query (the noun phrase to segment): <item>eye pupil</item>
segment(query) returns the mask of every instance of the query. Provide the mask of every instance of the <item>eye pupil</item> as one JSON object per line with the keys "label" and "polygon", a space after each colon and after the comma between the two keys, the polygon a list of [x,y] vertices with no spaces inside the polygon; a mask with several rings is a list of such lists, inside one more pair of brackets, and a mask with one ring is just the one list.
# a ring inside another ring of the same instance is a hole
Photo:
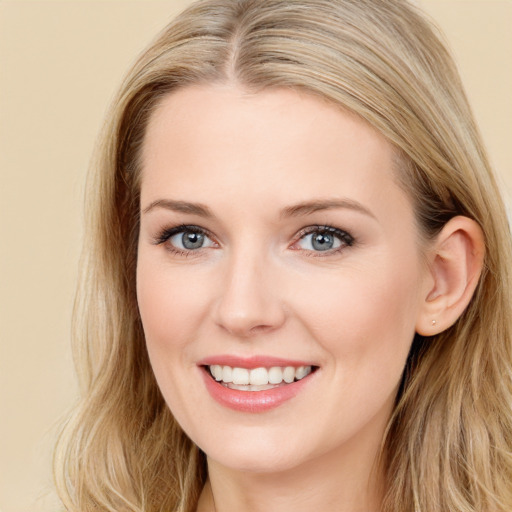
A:
{"label": "eye pupil", "polygon": [[196,249],[202,247],[204,240],[204,235],[200,233],[189,232],[183,234],[182,239],[182,243],[184,248],[189,249]]}
{"label": "eye pupil", "polygon": [[328,250],[332,248],[334,244],[334,238],[331,234],[325,233],[318,233],[312,236],[312,245],[315,250],[322,251]]}

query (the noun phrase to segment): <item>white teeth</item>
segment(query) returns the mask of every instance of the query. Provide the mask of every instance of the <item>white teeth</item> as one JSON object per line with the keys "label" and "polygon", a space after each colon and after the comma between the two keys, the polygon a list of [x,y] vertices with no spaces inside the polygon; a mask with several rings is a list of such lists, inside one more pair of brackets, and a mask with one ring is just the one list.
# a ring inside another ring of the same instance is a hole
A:
{"label": "white teeth", "polygon": [[284,369],[283,374],[283,379],[286,383],[290,383],[294,381],[295,375],[295,368],[289,366]]}
{"label": "white teeth", "polygon": [[222,379],[223,370],[221,366],[217,365],[213,365],[211,368],[211,371],[216,381],[221,381]]}
{"label": "white teeth", "polygon": [[233,381],[232,372],[232,368],[229,366],[224,366],[222,372],[222,381],[226,383],[229,383]]}
{"label": "white teeth", "polygon": [[255,368],[257,369],[252,369],[250,370],[249,379],[251,385],[267,385],[268,383],[268,373],[266,369],[264,368]]}
{"label": "white teeth", "polygon": [[235,367],[232,371],[232,382],[235,384],[240,385],[244,384],[245,385],[249,384],[249,373],[248,369]]}
{"label": "white teeth", "polygon": [[295,378],[298,380],[300,380],[306,376],[311,372],[311,367],[309,366],[302,366],[297,368],[295,374]]}
{"label": "white teeth", "polygon": [[271,384],[280,384],[283,380],[283,373],[281,368],[279,367],[273,367],[269,369],[268,374],[268,382]]}
{"label": "white teeth", "polygon": [[312,372],[312,367],[308,366],[292,367],[293,366],[281,367],[274,367],[266,368],[262,367],[251,369],[217,365],[212,365],[209,367],[212,375],[217,381],[227,384],[233,389],[240,389],[254,391],[258,390],[269,389],[284,382],[289,384],[297,380],[301,380]]}
{"label": "white teeth", "polygon": [[236,385],[232,383],[228,383],[230,384],[223,384],[224,386],[229,388],[244,391],[261,391],[274,388],[275,386],[270,384],[264,385],[263,386],[257,385]]}

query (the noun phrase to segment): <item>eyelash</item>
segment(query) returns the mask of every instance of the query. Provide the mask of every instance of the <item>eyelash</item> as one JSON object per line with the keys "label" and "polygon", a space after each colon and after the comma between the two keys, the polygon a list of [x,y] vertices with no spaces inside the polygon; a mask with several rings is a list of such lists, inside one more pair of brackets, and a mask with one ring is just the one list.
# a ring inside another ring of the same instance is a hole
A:
{"label": "eyelash", "polygon": [[[302,249],[293,249],[296,250],[302,250],[308,257],[324,257],[336,254],[354,245],[355,241],[354,237],[348,232],[332,226],[324,225],[314,225],[305,228],[299,232],[293,245],[297,244],[307,236],[316,233],[333,235],[342,243],[339,247],[322,251],[318,251]],[[212,240],[212,235],[206,229],[193,225],[180,225],[162,230],[157,236],[154,241],[155,246],[165,244],[174,236],[181,233],[194,233],[202,235]],[[167,250],[174,254],[187,257],[199,252],[203,248],[183,250],[169,243],[165,246]]]}
{"label": "eyelash", "polygon": [[[341,243],[339,247],[323,251],[303,250],[306,255],[310,257],[325,257],[334,255],[354,245],[355,241],[354,237],[347,231],[327,225],[316,225],[307,227],[300,231],[297,237],[297,241],[293,245],[297,244],[307,236],[315,233],[322,234],[327,234],[335,236]],[[298,251],[302,249],[294,249]]]}
{"label": "eyelash", "polygon": [[[154,240],[155,245],[160,245],[165,244],[174,236],[181,233],[193,233],[203,235],[211,240],[212,237],[208,231],[198,226],[192,225],[179,225],[174,227],[164,229]],[[165,246],[167,250],[174,254],[187,257],[193,255],[193,253],[199,252],[201,248],[194,250],[182,250],[169,243]]]}

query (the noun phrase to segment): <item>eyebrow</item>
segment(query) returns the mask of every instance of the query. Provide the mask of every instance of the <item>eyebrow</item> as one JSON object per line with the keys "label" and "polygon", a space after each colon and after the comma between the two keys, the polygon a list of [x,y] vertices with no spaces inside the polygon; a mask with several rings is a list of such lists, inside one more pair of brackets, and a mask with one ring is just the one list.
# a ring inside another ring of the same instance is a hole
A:
{"label": "eyebrow", "polygon": [[173,211],[184,213],[192,214],[207,218],[213,217],[211,210],[205,205],[198,203],[193,203],[182,201],[163,199],[159,199],[151,203],[144,209],[142,213],[145,214],[156,208],[161,208]]}
{"label": "eyebrow", "polygon": [[376,219],[375,215],[367,208],[358,202],[350,199],[346,199],[324,200],[320,199],[299,203],[300,204],[290,206],[283,209],[281,214],[281,218],[290,217],[295,217],[309,215],[315,212],[340,208],[353,210],[359,212]]}
{"label": "eyebrow", "polygon": [[[359,212],[376,219],[375,215],[368,209],[357,201],[346,199],[327,200],[320,199],[300,203],[286,207],[280,212],[280,218],[295,217],[305,216],[320,211],[335,209],[347,209]],[[184,201],[165,199],[159,199],[149,204],[141,213],[145,214],[156,208],[161,208],[182,213],[191,214],[206,218],[212,218],[214,216],[210,209],[205,205],[198,203],[193,203]]]}

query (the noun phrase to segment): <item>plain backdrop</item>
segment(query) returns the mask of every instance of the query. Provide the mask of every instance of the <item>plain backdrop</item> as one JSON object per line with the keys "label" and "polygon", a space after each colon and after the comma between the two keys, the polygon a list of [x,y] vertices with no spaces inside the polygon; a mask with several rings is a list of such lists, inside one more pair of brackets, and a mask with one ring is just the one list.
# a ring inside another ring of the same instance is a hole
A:
{"label": "plain backdrop", "polygon": [[[0,453],[0,512],[56,512],[61,510],[53,492],[50,464],[52,450],[59,424],[76,397],[76,388],[69,345],[70,320],[81,240],[83,187],[91,151],[106,108],[128,66],[151,39],[190,0],[30,1],[0,1]],[[459,65],[472,104],[509,205],[512,193],[512,0],[417,0],[443,29]]]}

